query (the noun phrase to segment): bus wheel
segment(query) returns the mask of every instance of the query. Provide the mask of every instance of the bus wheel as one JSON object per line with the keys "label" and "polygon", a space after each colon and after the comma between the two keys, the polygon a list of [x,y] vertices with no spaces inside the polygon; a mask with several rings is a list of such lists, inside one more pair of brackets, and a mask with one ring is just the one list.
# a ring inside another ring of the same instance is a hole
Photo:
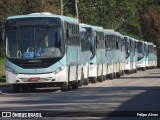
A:
{"label": "bus wheel", "polygon": [[124,70],[122,70],[122,75],[124,75]]}
{"label": "bus wheel", "polygon": [[98,82],[103,82],[103,75],[99,76],[97,78]]}
{"label": "bus wheel", "polygon": [[126,70],[125,72],[126,74],[130,74],[131,73],[130,70]]}
{"label": "bus wheel", "polygon": [[105,77],[106,79],[104,80],[108,80],[109,78],[107,74]]}
{"label": "bus wheel", "polygon": [[103,75],[103,80],[104,82],[107,78],[107,76],[105,75]]}
{"label": "bus wheel", "polygon": [[88,78],[84,78],[84,82],[83,85],[88,85],[89,83],[89,82]]}
{"label": "bus wheel", "polygon": [[137,69],[135,69],[135,73],[137,73]]}
{"label": "bus wheel", "polygon": [[117,72],[116,75],[117,78],[121,78],[119,77],[121,76],[119,72]]}
{"label": "bus wheel", "polygon": [[115,71],[113,74],[113,78],[117,78],[116,73]]}
{"label": "bus wheel", "polygon": [[92,77],[90,78],[92,83],[96,83],[97,82],[97,78],[96,77]]}
{"label": "bus wheel", "polygon": [[62,83],[61,87],[61,91],[67,91],[68,89],[68,84],[69,83],[66,82]]}
{"label": "bus wheel", "polygon": [[109,80],[113,80],[113,73],[112,73],[108,75]]}
{"label": "bus wheel", "polygon": [[84,74],[82,70],[81,79],[80,81],[79,79],[78,85],[81,86],[84,84]]}
{"label": "bus wheel", "polygon": [[77,81],[75,81],[74,83],[73,81],[72,88],[73,89],[78,89],[78,85],[79,86]]}
{"label": "bus wheel", "polygon": [[142,67],[142,71],[145,71],[147,69],[143,68]]}

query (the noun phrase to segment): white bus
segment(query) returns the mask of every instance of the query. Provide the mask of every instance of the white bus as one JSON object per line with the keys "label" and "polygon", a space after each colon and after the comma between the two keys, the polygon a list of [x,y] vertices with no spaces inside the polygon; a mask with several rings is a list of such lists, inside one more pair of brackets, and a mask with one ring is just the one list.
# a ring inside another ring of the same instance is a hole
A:
{"label": "white bus", "polygon": [[13,84],[14,92],[31,91],[38,87],[53,86],[60,87],[62,91],[66,91],[70,86],[74,89],[78,89],[78,81],[80,81],[83,73],[82,69],[81,60],[79,59],[81,55],[81,49],[80,32],[79,23],[77,19],[64,16],[56,15],[49,13],[33,13],[33,14],[14,16],[8,17],[5,22],[4,39],[6,43],[5,61],[6,73],[6,79],[7,83]]}

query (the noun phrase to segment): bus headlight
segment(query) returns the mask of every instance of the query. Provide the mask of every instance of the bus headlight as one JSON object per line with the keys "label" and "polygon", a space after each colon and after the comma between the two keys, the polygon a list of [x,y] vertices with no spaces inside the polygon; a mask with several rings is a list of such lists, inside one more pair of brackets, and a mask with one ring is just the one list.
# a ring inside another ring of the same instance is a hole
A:
{"label": "bus headlight", "polygon": [[56,74],[61,71],[66,67],[64,66],[59,67],[57,70],[56,70],[52,73],[55,74]]}
{"label": "bus headlight", "polygon": [[18,73],[12,69],[10,68],[6,68],[6,71],[10,72],[15,75],[19,74]]}
{"label": "bus headlight", "polygon": [[143,61],[139,61],[141,62],[138,62],[138,64],[143,64]]}
{"label": "bus headlight", "polygon": [[90,64],[90,69],[93,69],[95,66],[95,64],[91,63]]}

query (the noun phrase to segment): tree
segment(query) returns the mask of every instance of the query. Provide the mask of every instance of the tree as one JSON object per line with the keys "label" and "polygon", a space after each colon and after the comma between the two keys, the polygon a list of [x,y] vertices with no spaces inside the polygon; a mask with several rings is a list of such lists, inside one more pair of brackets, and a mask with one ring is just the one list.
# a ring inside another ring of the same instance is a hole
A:
{"label": "tree", "polygon": [[149,8],[145,9],[141,15],[141,22],[142,30],[144,37],[145,40],[152,42],[156,45],[157,49],[158,61],[158,65],[160,68],[160,13],[159,15],[160,10],[159,10],[155,8],[154,9],[152,8]]}
{"label": "tree", "polygon": [[[78,2],[79,18],[80,22],[93,25],[101,26],[106,29],[113,29],[125,35],[129,35],[130,36],[138,39],[142,39],[154,42],[157,46],[158,51],[160,51],[160,38],[159,34],[160,30],[159,31],[160,27],[159,25],[160,21],[159,16],[160,18],[160,1],[158,0],[77,0]],[[0,3],[0,22],[1,22],[8,16],[25,14],[37,12],[50,12],[56,14],[60,14],[60,0],[1,0]],[[76,0],[69,0],[65,6],[64,7],[64,15],[74,17],[76,18],[75,1]],[[0,32],[2,31],[2,27],[0,27]],[[0,45],[2,46],[1,39],[0,41]],[[158,52],[158,56],[160,56],[160,52]]]}

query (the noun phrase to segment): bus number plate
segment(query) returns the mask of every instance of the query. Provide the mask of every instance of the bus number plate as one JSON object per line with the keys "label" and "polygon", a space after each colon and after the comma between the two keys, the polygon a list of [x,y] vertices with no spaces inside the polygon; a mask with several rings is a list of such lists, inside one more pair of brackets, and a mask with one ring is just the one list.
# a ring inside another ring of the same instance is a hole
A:
{"label": "bus number plate", "polygon": [[40,80],[40,77],[33,77],[28,80],[30,81],[36,81]]}

